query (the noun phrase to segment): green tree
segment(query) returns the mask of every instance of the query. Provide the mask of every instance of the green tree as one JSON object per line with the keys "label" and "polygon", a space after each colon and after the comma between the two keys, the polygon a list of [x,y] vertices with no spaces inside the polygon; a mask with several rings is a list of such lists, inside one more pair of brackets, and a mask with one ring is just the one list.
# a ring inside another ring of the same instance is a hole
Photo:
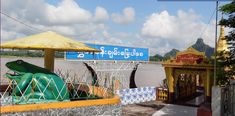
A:
{"label": "green tree", "polygon": [[[225,37],[226,41],[227,40],[229,47],[228,46],[229,51],[228,52],[224,52],[218,53],[218,57],[217,59],[218,63],[218,67],[219,67],[217,72],[221,72],[216,76],[218,77],[218,81],[216,82],[219,82],[224,83],[222,82],[227,80],[225,79],[231,78],[235,78],[235,28],[235,0],[231,1],[233,2],[224,5],[220,7],[220,11],[222,11],[225,15],[229,16],[227,18],[223,19],[220,21],[220,25],[224,25],[226,27],[230,28],[231,30]],[[221,57],[225,55],[223,54],[226,54],[226,57]],[[225,68],[225,72],[224,70]]]}

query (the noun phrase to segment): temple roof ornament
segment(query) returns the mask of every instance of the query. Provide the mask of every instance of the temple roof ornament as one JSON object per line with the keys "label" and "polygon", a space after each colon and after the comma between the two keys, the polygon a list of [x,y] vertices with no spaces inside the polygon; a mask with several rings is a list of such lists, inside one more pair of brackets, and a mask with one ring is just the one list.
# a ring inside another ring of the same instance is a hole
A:
{"label": "temple roof ornament", "polygon": [[206,57],[204,52],[200,52],[195,49],[191,47],[189,47],[189,48],[183,51],[179,52],[178,51],[175,57],[161,63],[164,67],[186,67],[190,68],[207,69],[213,69],[213,65],[211,65]]}
{"label": "temple roof ornament", "polygon": [[190,47],[185,50],[181,52],[177,52],[176,56],[184,54],[191,54],[200,55],[204,57],[206,57],[204,52],[200,52],[192,47]]}

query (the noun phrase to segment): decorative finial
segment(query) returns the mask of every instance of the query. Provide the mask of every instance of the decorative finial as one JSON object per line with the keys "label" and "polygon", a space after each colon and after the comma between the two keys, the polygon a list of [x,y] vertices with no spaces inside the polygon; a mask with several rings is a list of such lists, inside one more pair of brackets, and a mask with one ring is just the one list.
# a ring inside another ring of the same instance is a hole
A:
{"label": "decorative finial", "polygon": [[[220,34],[219,38],[224,39],[225,39],[224,29],[224,25],[220,25]],[[223,20],[223,14],[222,12],[221,20]]]}

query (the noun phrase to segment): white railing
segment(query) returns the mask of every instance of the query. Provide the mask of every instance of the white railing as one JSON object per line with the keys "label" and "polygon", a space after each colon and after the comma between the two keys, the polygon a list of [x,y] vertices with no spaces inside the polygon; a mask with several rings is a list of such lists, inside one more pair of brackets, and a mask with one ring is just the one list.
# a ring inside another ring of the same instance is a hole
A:
{"label": "white railing", "polygon": [[[101,96],[97,96],[100,90],[98,92],[97,87],[92,87],[92,81],[88,79],[91,78],[88,72],[87,72],[81,76],[77,76],[78,74],[67,71],[63,72],[60,70],[56,70],[57,74],[62,78],[64,82],[63,85],[57,85],[57,84],[53,78],[49,79],[46,84],[42,87],[41,83],[39,82],[43,81],[43,78],[38,77],[40,78],[30,80],[26,85],[25,87],[22,87],[21,83],[20,83],[15,80],[9,80],[7,84],[5,82],[4,85],[1,83],[1,89],[0,96],[1,106],[7,105],[20,104],[45,103],[46,102],[57,102],[74,100],[93,99],[97,98],[111,97],[109,93],[114,93],[112,88],[108,88],[101,85],[100,84],[98,88],[102,88],[102,94]],[[54,97],[53,99],[47,99],[46,94],[50,91]],[[68,99],[64,99],[66,95],[70,95]],[[98,78],[97,83],[101,83],[98,81],[102,81],[103,80]],[[36,96],[39,95],[39,97],[34,97],[32,96]],[[53,90],[51,90],[52,88],[52,84],[53,86]],[[112,87],[114,86],[110,86],[108,87]],[[113,95],[115,94],[110,94]]]}
{"label": "white railing", "polygon": [[99,83],[105,86],[106,87],[111,88],[113,87],[109,87],[106,85],[116,85],[116,90],[119,89],[125,89],[129,88],[130,78],[131,73],[136,65],[138,63],[128,62],[116,62],[104,61],[100,61],[98,62],[88,62],[88,63],[96,72],[98,77],[101,81],[100,82],[102,83]]}
{"label": "white railing", "polygon": [[[89,66],[91,66],[95,71],[97,75],[97,79],[94,84],[91,73],[88,69],[84,72],[77,72],[70,70],[55,70],[56,74],[63,79],[64,83],[58,86],[53,79],[50,79],[45,86],[45,88],[41,88],[39,83],[33,79],[29,81],[26,87],[21,90],[16,80],[10,80],[5,77],[1,78],[0,83],[0,96],[1,106],[7,105],[20,104],[42,103],[43,102],[57,102],[73,100],[89,99],[102,98],[112,97],[115,93],[116,90],[125,89],[129,88],[130,79],[130,75],[137,63],[129,62],[120,62],[100,61],[98,62],[87,62]],[[54,99],[47,99],[44,94],[50,90],[52,84],[55,88],[52,92],[57,93]],[[37,94],[41,97],[33,98],[32,95],[36,88]],[[68,94],[69,94],[69,99],[63,99],[65,94]],[[66,93],[64,93],[64,89],[67,90]],[[35,87],[33,90],[32,85]],[[96,84],[98,86],[92,86]],[[18,92],[16,95],[16,90]]]}

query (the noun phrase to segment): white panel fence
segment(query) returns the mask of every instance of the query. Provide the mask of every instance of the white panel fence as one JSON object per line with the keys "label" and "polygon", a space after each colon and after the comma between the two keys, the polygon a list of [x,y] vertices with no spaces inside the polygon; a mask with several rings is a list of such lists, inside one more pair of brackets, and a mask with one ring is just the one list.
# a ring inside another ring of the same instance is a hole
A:
{"label": "white panel fence", "polygon": [[156,87],[143,87],[141,88],[125,89],[120,90],[116,90],[116,94],[121,98],[121,104],[123,105],[132,104],[144,102],[149,101],[156,100]]}

